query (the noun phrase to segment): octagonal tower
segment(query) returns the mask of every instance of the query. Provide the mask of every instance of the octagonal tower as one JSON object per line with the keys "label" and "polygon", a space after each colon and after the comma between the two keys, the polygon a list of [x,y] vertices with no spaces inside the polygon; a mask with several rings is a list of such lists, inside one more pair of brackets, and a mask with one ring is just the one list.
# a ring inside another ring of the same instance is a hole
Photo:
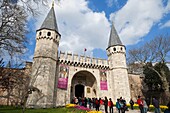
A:
{"label": "octagonal tower", "polygon": [[36,88],[37,90],[38,91],[33,91],[32,94],[29,95],[27,103],[27,107],[35,107],[33,108],[39,107],[43,108],[54,107],[55,105],[55,96],[56,96],[54,92],[55,90],[56,72],[57,68],[58,54],[58,49],[60,37],[61,36],[58,31],[54,9],[54,7],[52,7],[49,12],[43,23],[40,28],[36,32],[36,46],[33,60],[32,73],[31,77],[30,86]]}
{"label": "octagonal tower", "polygon": [[113,24],[111,29],[109,41],[107,51],[108,58],[110,70],[110,75],[112,82],[112,93],[114,101],[116,101],[116,99],[122,97],[126,99],[128,102],[130,99],[130,93],[129,82],[127,69],[126,62],[126,49],[124,45],[122,43],[119,37]]}

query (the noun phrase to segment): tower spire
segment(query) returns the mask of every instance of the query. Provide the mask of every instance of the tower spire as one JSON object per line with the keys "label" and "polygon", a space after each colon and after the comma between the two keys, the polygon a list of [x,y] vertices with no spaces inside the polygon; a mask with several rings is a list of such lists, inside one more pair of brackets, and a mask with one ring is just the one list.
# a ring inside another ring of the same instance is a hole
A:
{"label": "tower spire", "polygon": [[111,29],[109,41],[108,46],[108,48],[112,46],[118,45],[122,45],[122,43],[120,39],[114,26],[114,23],[112,23],[112,28]]}
{"label": "tower spire", "polygon": [[52,2],[52,6],[54,9],[54,0]]}
{"label": "tower spire", "polygon": [[58,28],[55,14],[54,7],[54,0],[53,0],[51,9],[50,10],[43,23],[40,28],[41,29],[47,29],[54,30],[58,32]]}

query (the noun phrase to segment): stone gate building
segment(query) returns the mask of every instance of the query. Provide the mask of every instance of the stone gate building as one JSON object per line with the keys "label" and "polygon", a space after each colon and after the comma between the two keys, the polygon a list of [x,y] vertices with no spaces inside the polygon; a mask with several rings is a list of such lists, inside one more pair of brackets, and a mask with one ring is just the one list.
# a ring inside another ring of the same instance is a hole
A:
{"label": "stone gate building", "polygon": [[30,85],[38,88],[40,92],[33,92],[29,95],[27,103],[27,107],[45,107],[43,108],[61,106],[66,104],[70,102],[73,97],[88,97],[92,98],[95,97],[97,98],[106,96],[116,102],[116,99],[120,97],[124,97],[128,102],[131,98],[130,93],[129,82],[126,63],[126,51],[125,47],[122,43],[113,25],[112,24],[109,40],[108,46],[106,49],[108,57],[108,60],[88,57],[75,54],[71,54],[63,52],[58,52],[60,40],[61,35],[58,30],[57,23],[55,15],[54,8],[52,7],[44,21],[41,27],[36,32],[36,46],[33,60],[31,80]]}

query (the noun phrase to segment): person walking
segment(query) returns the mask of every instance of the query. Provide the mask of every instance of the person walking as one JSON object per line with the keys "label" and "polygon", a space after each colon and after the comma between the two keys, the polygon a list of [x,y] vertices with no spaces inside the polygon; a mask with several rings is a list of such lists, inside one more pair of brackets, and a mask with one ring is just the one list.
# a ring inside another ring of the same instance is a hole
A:
{"label": "person walking", "polygon": [[150,109],[149,110],[150,102],[150,98],[146,98],[146,100],[145,100],[147,104],[148,108],[148,112]]}
{"label": "person walking", "polygon": [[125,102],[122,98],[121,96],[119,102],[120,103],[120,107],[121,113],[125,113]]}
{"label": "person walking", "polygon": [[75,104],[77,105],[78,104],[78,100],[76,96],[75,98]]}
{"label": "person walking", "polygon": [[87,102],[89,106],[89,109],[91,109],[92,101],[90,97],[89,99],[88,97]]}
{"label": "person walking", "polygon": [[114,106],[112,101],[110,97],[109,100],[108,104],[110,113],[113,113],[113,106]]}
{"label": "person walking", "polygon": [[116,107],[118,111],[118,113],[120,113],[121,106],[120,103],[120,99],[117,99],[116,106]]}
{"label": "person walking", "polygon": [[99,100],[99,110],[102,110],[103,107],[103,111],[104,110],[103,106],[104,108],[103,101],[100,97]]}
{"label": "person walking", "polygon": [[144,98],[143,100],[143,107],[144,113],[147,113],[148,109],[148,106]]}
{"label": "person walking", "polygon": [[160,113],[161,111],[160,112],[159,101],[155,98],[153,98],[153,105],[155,108],[155,113]]}
{"label": "person walking", "polygon": [[95,102],[95,98],[92,98],[92,104],[93,108],[96,108],[95,105],[96,107]]}
{"label": "person walking", "polygon": [[84,97],[84,107],[87,107],[87,99],[88,98]]}
{"label": "person walking", "polygon": [[133,108],[134,102],[132,99],[132,97],[129,102],[130,104],[131,110],[135,109]]}
{"label": "person walking", "polygon": [[140,95],[139,97],[138,95],[137,103],[139,107],[140,111],[140,113],[141,113],[145,112],[143,110],[143,102]]}
{"label": "person walking", "polygon": [[100,103],[98,99],[96,97],[95,102],[96,111],[100,111],[99,110]]}
{"label": "person walking", "polygon": [[125,97],[122,101],[124,105],[124,110],[127,111],[128,111],[128,108],[126,104],[127,104],[125,99]]}
{"label": "person walking", "polygon": [[108,101],[107,97],[105,97],[104,104],[105,113],[108,113]]}

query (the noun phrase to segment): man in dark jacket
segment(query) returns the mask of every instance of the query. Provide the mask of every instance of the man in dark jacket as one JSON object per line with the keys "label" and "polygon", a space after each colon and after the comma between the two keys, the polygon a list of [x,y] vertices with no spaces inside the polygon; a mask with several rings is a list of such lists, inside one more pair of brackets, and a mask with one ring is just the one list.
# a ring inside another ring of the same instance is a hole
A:
{"label": "man in dark jacket", "polygon": [[159,102],[159,101],[154,98],[153,99],[153,105],[155,108],[155,113],[160,113]]}
{"label": "man in dark jacket", "polygon": [[132,110],[135,108],[133,108],[134,102],[132,99],[132,97],[129,102]]}
{"label": "man in dark jacket", "polygon": [[105,109],[105,113],[108,113],[108,101],[107,97],[105,97],[104,104]]}

